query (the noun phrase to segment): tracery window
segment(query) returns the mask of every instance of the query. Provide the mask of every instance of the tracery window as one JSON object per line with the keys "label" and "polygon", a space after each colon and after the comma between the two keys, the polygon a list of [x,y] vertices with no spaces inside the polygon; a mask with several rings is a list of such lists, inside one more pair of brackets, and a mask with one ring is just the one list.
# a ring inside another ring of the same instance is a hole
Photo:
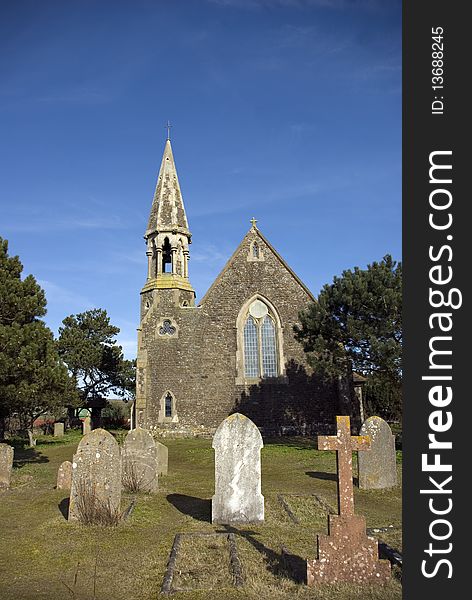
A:
{"label": "tracery window", "polygon": [[270,313],[268,307],[265,303],[256,298],[251,304],[248,309],[244,324],[243,332],[244,348],[244,375],[246,378],[275,377],[279,376],[279,367],[277,343],[276,324],[274,317]]}

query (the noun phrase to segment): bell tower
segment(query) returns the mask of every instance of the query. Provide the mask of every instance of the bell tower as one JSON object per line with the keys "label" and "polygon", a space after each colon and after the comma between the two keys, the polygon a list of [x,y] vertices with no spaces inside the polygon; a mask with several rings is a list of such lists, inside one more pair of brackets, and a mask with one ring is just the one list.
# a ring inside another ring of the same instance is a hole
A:
{"label": "bell tower", "polygon": [[153,300],[149,297],[154,295],[154,290],[168,290],[168,296],[172,297],[174,306],[194,306],[195,293],[189,281],[188,267],[191,238],[173,155],[169,137],[166,141],[147,228],[144,237],[146,242],[147,268],[147,280],[142,290],[143,308]]}

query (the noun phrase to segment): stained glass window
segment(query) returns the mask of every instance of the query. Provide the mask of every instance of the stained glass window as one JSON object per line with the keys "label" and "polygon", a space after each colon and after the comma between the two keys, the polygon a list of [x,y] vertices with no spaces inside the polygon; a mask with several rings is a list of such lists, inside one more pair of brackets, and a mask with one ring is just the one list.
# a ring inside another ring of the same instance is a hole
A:
{"label": "stained glass window", "polygon": [[244,327],[244,353],[245,377],[256,378],[260,376],[259,349],[257,326],[255,320],[249,315]]}
{"label": "stained glass window", "polygon": [[259,247],[257,243],[258,242],[254,242],[252,249],[253,254],[253,258],[259,259]]}
{"label": "stained glass window", "polygon": [[273,321],[269,316],[265,316],[262,322],[261,329],[261,339],[262,357],[263,377],[277,377],[277,357],[276,346],[275,325]]}

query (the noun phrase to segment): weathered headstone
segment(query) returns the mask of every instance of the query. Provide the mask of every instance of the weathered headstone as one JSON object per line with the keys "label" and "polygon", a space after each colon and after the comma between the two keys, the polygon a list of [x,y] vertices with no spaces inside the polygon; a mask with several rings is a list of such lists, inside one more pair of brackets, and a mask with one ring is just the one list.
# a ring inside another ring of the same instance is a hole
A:
{"label": "weathered headstone", "polygon": [[9,489],[10,486],[11,474],[13,463],[14,450],[12,446],[4,443],[0,443],[0,490]]}
{"label": "weathered headstone", "polygon": [[381,489],[394,487],[397,483],[396,455],[395,446],[395,438],[388,424],[381,418],[376,415],[367,419],[363,424],[360,431],[361,435],[369,436],[371,440],[371,451],[366,453],[359,453],[358,458],[359,486],[362,489]]}
{"label": "weathered headstone", "polygon": [[264,521],[264,498],[261,492],[261,465],[260,452],[263,445],[262,437],[256,425],[247,417],[239,413],[235,413],[226,418],[219,426],[215,433],[212,446],[215,450],[215,494],[212,499],[212,523],[224,524],[239,523],[255,523]]}
{"label": "weathered headstone", "polygon": [[69,461],[64,461],[60,466],[58,470],[57,479],[56,489],[67,490],[71,490],[72,470],[72,463]]}
{"label": "weathered headstone", "polygon": [[134,492],[141,491],[152,492],[156,492],[158,488],[158,459],[156,443],[149,431],[139,428],[129,431],[126,437],[122,450],[122,478],[123,486],[127,489]]}
{"label": "weathered headstone", "polygon": [[163,444],[157,441],[156,441],[158,468],[158,475],[168,475],[168,448]]}
{"label": "weathered headstone", "polygon": [[350,419],[346,416],[337,416],[337,436],[318,436],[318,450],[335,450],[337,454],[338,486],[338,501],[339,515],[328,515],[328,523],[329,535],[318,535],[318,558],[307,562],[307,585],[323,583],[350,582],[357,583],[386,582],[390,576],[391,569],[388,561],[378,559],[378,543],[376,539],[367,536],[365,517],[354,514],[354,503],[352,473],[352,451],[369,450],[370,440],[365,436],[350,436]]}
{"label": "weathered headstone", "polygon": [[64,423],[60,422],[55,422],[54,425],[54,437],[63,437],[64,435]]}
{"label": "weathered headstone", "polygon": [[69,520],[79,520],[86,523],[101,522],[107,523],[119,514],[121,497],[121,458],[118,444],[113,436],[105,430],[99,428],[85,435],[80,442],[73,458],[72,469],[72,480],[69,510]]}
{"label": "weathered headstone", "polygon": [[85,417],[82,422],[82,432],[84,436],[91,432],[91,417]]}

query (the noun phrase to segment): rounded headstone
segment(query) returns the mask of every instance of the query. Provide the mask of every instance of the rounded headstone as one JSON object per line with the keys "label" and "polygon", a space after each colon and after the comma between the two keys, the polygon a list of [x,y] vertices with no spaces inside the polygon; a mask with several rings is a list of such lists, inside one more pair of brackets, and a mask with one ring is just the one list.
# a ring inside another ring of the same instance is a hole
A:
{"label": "rounded headstone", "polygon": [[124,487],[132,491],[137,491],[156,492],[158,488],[158,460],[156,443],[149,431],[139,428],[131,430],[127,435],[122,450],[122,468],[123,470],[122,479]]}
{"label": "rounded headstone", "polygon": [[242,523],[257,523],[264,521],[264,498],[261,492],[261,465],[260,452],[263,445],[262,437],[259,430],[251,420],[242,414],[236,413],[226,418],[219,426],[215,433],[212,446],[215,450],[215,494],[212,499],[212,522],[221,524]]}
{"label": "rounded headstone", "polygon": [[69,520],[86,520],[87,512],[93,504],[101,510],[108,510],[110,514],[118,514],[120,510],[121,492],[121,458],[118,444],[113,436],[103,429],[99,428],[84,436],[80,442],[72,462],[72,480],[69,510]]}
{"label": "rounded headstone", "polygon": [[397,476],[395,442],[395,438],[388,424],[381,418],[376,415],[367,419],[363,424],[360,431],[360,435],[369,436],[371,440],[371,450],[366,452],[358,452],[359,486],[362,489],[381,489],[394,487],[397,483]]}

